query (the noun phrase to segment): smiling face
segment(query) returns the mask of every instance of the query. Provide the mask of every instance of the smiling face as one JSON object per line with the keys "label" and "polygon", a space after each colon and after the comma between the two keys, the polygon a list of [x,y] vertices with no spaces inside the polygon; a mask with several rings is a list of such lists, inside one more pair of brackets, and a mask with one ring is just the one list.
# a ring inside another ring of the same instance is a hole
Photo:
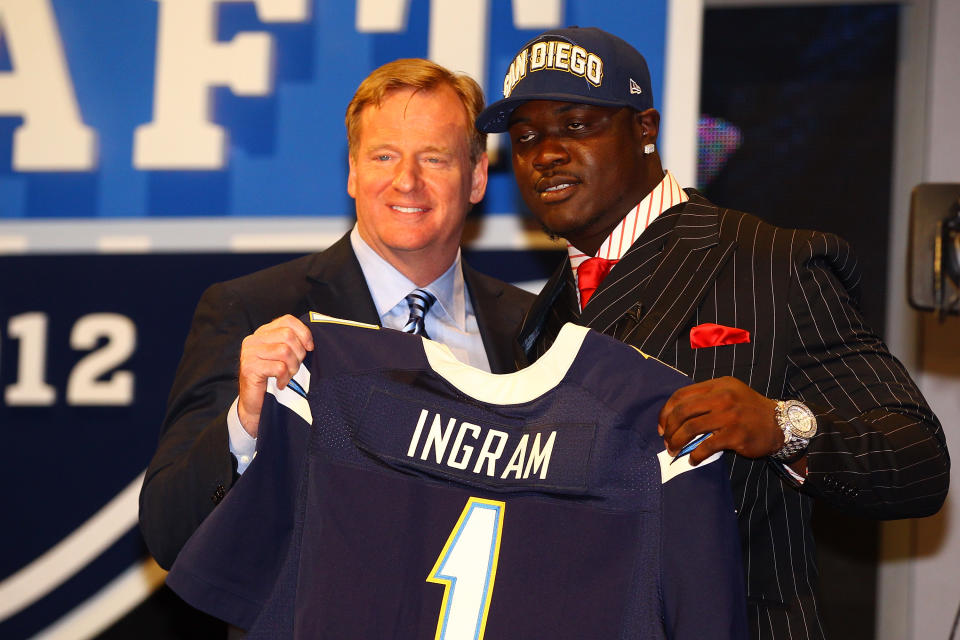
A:
{"label": "smiling face", "polygon": [[349,159],[348,193],[355,199],[358,230],[364,241],[382,257],[418,285],[427,284],[443,273],[455,259],[468,209],[483,198],[487,177],[487,159],[484,153],[476,163],[471,162],[468,133],[472,128],[462,102],[450,87],[441,85],[429,90],[400,89],[390,92],[380,104],[366,106],[361,114],[359,139]]}
{"label": "smiling face", "polygon": [[614,108],[555,101],[530,101],[516,108],[511,116],[509,129],[515,178],[524,201],[548,232],[563,237],[583,252],[592,256],[620,221],[664,176],[657,154],[644,155],[641,150],[646,143],[655,143],[660,117],[653,108],[641,113],[627,107]]}

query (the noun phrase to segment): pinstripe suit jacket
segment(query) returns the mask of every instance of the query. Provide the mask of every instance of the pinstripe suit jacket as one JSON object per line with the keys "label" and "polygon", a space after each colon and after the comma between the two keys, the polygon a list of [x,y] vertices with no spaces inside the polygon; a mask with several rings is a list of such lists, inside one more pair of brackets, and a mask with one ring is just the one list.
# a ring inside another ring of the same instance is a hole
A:
{"label": "pinstripe suit jacket", "polygon": [[[775,461],[727,454],[740,528],[753,637],[812,638],[823,637],[813,597],[816,569],[809,518],[812,498],[825,500],[849,513],[875,518],[917,517],[932,514],[942,505],[948,485],[949,465],[942,429],[904,368],[865,325],[855,303],[859,274],[849,246],[835,235],[774,227],[752,216],[716,207],[693,191],[690,200],[667,211],[652,223],[597,289],[583,313],[579,313],[573,277],[567,260],[559,267],[527,315],[520,333],[521,365],[545,352],[564,322],[574,321],[625,341],[689,374],[695,381],[734,375],[768,398],[799,398],[816,412],[820,429],[808,447],[808,476],[800,488]],[[749,330],[750,343],[691,349],[689,329],[705,321]]]}

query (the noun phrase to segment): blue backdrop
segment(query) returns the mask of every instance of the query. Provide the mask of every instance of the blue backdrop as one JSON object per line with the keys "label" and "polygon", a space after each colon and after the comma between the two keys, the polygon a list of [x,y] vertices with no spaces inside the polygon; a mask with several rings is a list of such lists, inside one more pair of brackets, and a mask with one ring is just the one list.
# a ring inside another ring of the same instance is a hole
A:
{"label": "blue backdrop", "polygon": [[[207,285],[292,257],[254,253],[193,254],[164,241],[164,252],[129,255],[65,252],[18,255],[3,240],[38,222],[55,222],[41,231],[70,245],[78,224],[95,221],[107,236],[113,224],[245,216],[324,216],[331,221],[353,215],[353,207],[345,189],[347,172],[344,110],[359,82],[376,66],[399,57],[445,57],[458,44],[481,51],[480,78],[490,99],[499,98],[503,75],[519,47],[543,28],[526,27],[557,9],[556,25],[600,26],[623,37],[647,55],[657,104],[661,97],[667,0],[566,0],[458,0],[456,6],[485,18],[463,25],[450,20],[449,0],[256,0],[33,0],[0,3],[0,432],[7,452],[0,476],[6,491],[0,562],[0,638],[21,638],[46,630],[54,637],[92,637],[133,609],[156,587],[155,576],[134,590],[135,573],[147,567],[135,522],[137,481],[155,446],[167,394],[197,298]],[[544,277],[551,259],[529,251],[477,251],[469,258],[476,267],[505,279],[522,282]],[[480,215],[522,214],[508,162],[494,166]],[[225,141],[211,156],[194,130],[219,126]],[[139,138],[138,128],[164,120],[159,152]],[[383,32],[370,33],[370,25],[397,8],[406,17]],[[216,67],[212,50],[232,42],[248,48],[222,50],[228,62]],[[269,35],[269,43],[250,41],[247,32]],[[362,4],[367,27],[357,29]],[[209,30],[191,31],[208,18]],[[526,17],[515,18],[516,7],[527,9]],[[503,247],[523,245],[505,237]],[[210,80],[219,73],[230,81]]]}

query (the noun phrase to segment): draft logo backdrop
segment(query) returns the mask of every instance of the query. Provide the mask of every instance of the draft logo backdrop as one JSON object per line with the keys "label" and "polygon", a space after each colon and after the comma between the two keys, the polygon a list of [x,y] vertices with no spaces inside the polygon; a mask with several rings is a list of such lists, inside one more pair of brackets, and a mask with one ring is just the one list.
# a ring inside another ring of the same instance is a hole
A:
{"label": "draft logo backdrop", "polygon": [[[205,286],[327,245],[352,225],[352,202],[346,192],[347,155],[343,115],[356,86],[371,69],[397,57],[427,57],[480,79],[491,101],[499,97],[504,75],[517,49],[542,29],[573,24],[604,27],[637,46],[648,58],[657,105],[661,106],[667,0],[457,0],[0,0],[0,428],[6,456],[0,468],[4,518],[0,564],[0,637],[92,637],[126,614],[162,583],[163,573],[146,556],[136,525],[138,487],[156,442],[168,391],[194,307]],[[502,153],[492,171],[486,199],[471,217],[471,262],[480,269],[516,282],[543,279],[556,257],[542,237],[525,219]]]}

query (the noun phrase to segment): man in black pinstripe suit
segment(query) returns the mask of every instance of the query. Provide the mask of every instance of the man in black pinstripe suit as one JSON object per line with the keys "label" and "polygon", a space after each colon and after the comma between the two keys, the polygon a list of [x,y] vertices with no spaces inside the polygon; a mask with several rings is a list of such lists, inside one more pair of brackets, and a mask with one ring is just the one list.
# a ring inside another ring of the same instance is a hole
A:
{"label": "man in black pinstripe suit", "polygon": [[683,191],[669,172],[663,172],[656,147],[660,116],[653,106],[649,75],[643,56],[619,38],[595,29],[568,28],[546,32],[525,45],[509,68],[504,83],[504,98],[488,107],[476,121],[482,132],[509,131],[515,176],[524,200],[547,231],[567,239],[569,258],[558,268],[527,315],[519,336],[520,361],[535,359],[549,347],[564,322],[576,322],[621,339],[687,373],[696,382],[676,392],[660,413],[659,427],[672,453],[700,435],[711,434],[689,455],[693,464],[725,449],[739,518],[751,629],[754,638],[823,638],[815,597],[816,565],[809,519],[812,499],[821,499],[848,513],[873,518],[923,517],[939,510],[949,481],[949,460],[941,426],[905,370],[863,321],[857,302],[858,268],[850,247],[839,237],[825,233],[773,227],[752,216],[713,205],[694,190]]}

